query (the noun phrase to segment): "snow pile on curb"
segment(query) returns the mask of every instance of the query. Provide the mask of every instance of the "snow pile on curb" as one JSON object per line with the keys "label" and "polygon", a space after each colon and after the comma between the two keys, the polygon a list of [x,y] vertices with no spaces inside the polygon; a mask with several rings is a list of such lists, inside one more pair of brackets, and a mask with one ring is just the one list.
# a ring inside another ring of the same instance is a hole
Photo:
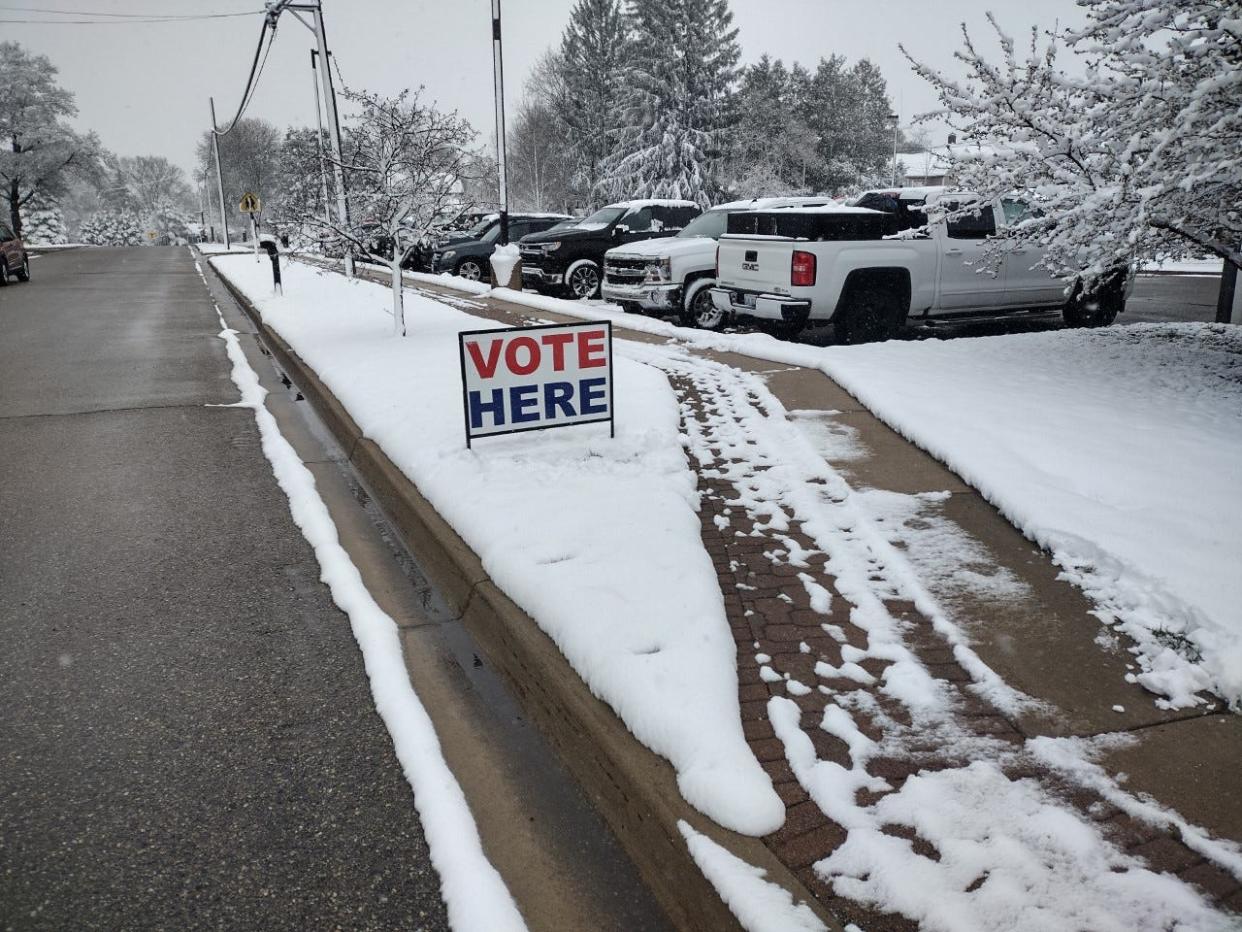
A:
{"label": "snow pile on curb", "polygon": [[711,560],[702,547],[693,474],[681,446],[677,402],[662,372],[623,358],[616,361],[617,439],[609,441],[605,426],[488,439],[469,452],[464,445],[457,333],[497,325],[420,296],[407,294],[408,338],[392,337],[388,288],[288,262],[284,272],[284,296],[271,295],[270,271],[240,256],[213,260],[336,395],[367,437],[375,441],[479,555],[489,576],[547,632],[594,693],[610,705],[639,740],[671,762],[686,800],[726,828],[758,836],[782,825],[785,808],[745,742],[738,703],[736,651]]}

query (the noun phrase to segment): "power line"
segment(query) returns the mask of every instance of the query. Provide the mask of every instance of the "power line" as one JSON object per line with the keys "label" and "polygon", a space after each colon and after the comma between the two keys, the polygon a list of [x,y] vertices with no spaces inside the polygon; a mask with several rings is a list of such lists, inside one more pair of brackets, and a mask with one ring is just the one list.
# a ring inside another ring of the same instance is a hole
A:
{"label": "power line", "polygon": [[205,20],[256,15],[264,11],[259,10],[242,13],[190,15],[173,17],[167,16],[156,16],[145,18],[67,20],[41,19],[0,19],[0,23],[11,24],[64,25],[97,25],[118,26],[159,23],[184,23]]}
{"label": "power line", "polygon": [[0,12],[25,12],[52,15],[78,15],[96,18],[170,21],[177,20],[194,20],[248,16],[263,10],[229,13],[181,14],[147,13],[122,13],[98,11],[52,9],[39,7],[16,6],[1,5]]}
{"label": "power line", "polygon": [[276,26],[272,25],[272,34],[267,46],[267,51],[263,52],[264,40],[267,36],[269,21],[265,19],[262,26],[259,41],[256,48],[250,71],[237,113],[224,130],[212,129],[216,135],[222,137],[228,134],[235,127],[247,108],[257,85],[258,77],[274,42]]}

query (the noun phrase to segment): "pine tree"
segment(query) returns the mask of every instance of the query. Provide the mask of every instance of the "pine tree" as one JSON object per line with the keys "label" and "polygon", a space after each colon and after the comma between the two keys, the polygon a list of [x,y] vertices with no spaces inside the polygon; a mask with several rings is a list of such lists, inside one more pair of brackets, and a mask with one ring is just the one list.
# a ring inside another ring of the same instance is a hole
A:
{"label": "pine tree", "polygon": [[551,112],[563,123],[574,165],[572,182],[588,199],[601,181],[604,163],[620,143],[625,123],[623,109],[630,47],[627,23],[619,0],[578,0],[572,11],[557,54],[539,66],[541,96]]}
{"label": "pine tree", "polygon": [[822,176],[816,137],[801,117],[801,104],[809,77],[797,64],[791,72],[780,59],[773,61],[765,53],[756,64],[744,69],[734,103],[738,121],[730,136],[732,142],[729,187],[732,195],[739,197],[783,194],[808,188],[808,179]]}
{"label": "pine tree", "polygon": [[610,197],[658,197],[691,199],[706,207],[723,192],[719,172],[723,166],[722,149],[732,114],[730,103],[740,51],[727,0],[632,0],[629,16],[633,27],[632,54],[626,108],[629,136],[620,152],[608,161],[606,177],[601,187]]}
{"label": "pine tree", "polygon": [[68,243],[63,214],[60,207],[56,202],[42,198],[35,198],[22,205],[21,212],[23,223],[23,238],[26,243],[33,245],[51,245]]}
{"label": "pine tree", "polygon": [[148,241],[142,224],[137,214],[130,209],[106,209],[95,213],[82,224],[81,232],[83,241],[92,245],[107,246],[130,246],[145,245]]}

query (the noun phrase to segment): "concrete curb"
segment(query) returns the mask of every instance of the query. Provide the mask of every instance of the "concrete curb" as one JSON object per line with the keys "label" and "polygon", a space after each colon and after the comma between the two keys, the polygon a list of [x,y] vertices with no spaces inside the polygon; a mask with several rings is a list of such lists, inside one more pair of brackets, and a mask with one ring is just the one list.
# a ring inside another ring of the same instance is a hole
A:
{"label": "concrete curb", "polygon": [[671,765],[637,742],[609,707],[594,696],[547,635],[489,579],[480,559],[374,442],[364,437],[356,423],[316,374],[263,320],[249,300],[209,263],[204,263],[245,311],[276,358],[323,419],[424,570],[485,653],[487,660],[506,678],[527,715],[539,726],[623,845],[672,923],[679,929],[712,932],[742,928],[695,863],[676,825],[681,819],[751,865],[764,869],[767,878],[815,911],[829,929],[839,931],[841,927],[791,871],[760,840],[724,830],[693,809],[681,798]]}

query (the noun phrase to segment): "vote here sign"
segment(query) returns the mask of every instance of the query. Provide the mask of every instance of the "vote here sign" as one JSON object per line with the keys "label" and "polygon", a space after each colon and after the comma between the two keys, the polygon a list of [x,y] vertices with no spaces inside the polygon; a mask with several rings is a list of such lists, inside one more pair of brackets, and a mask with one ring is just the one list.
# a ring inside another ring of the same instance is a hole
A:
{"label": "vote here sign", "polygon": [[459,337],[467,446],[474,438],[589,423],[613,422],[612,340],[610,322],[523,327],[514,329],[462,332]]}

